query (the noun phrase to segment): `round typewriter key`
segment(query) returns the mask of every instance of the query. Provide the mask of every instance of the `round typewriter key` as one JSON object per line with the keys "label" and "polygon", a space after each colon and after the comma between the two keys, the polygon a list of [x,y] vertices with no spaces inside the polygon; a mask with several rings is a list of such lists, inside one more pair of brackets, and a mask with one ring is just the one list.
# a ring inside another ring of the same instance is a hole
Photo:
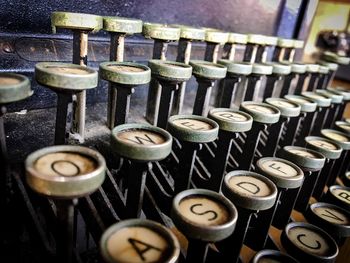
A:
{"label": "round typewriter key", "polygon": [[[56,116],[55,139],[55,144],[65,144],[68,131],[67,130],[67,119],[69,104],[71,104],[75,98],[76,95],[87,89],[97,88],[98,80],[98,75],[96,71],[90,68],[83,66],[72,64],[56,62],[42,62],[35,65],[35,78],[38,83],[51,89],[57,94],[57,109]],[[72,127],[71,133],[73,133],[71,137],[74,138],[78,138],[81,143],[84,139],[83,130],[79,130],[80,137],[77,135]],[[77,107],[72,107],[73,109],[72,115],[76,115]],[[85,117],[83,113],[80,120],[85,124]],[[74,127],[74,122],[72,124]]]}
{"label": "round typewriter key", "polygon": [[267,78],[265,77],[272,74],[273,67],[271,65],[259,63],[255,63],[253,64],[252,65],[252,73],[247,77],[247,81],[246,86],[244,89],[242,98],[244,98],[243,101],[249,101],[254,100],[257,95],[258,94],[261,87],[263,78]]}
{"label": "round typewriter key", "polygon": [[216,80],[222,79],[226,77],[227,68],[222,65],[204,61],[193,60],[189,62],[193,69],[193,75],[195,76],[198,86],[194,105],[193,110],[193,114],[196,115],[207,116],[209,110],[209,106],[212,89],[215,85]]}
{"label": "round typewriter key", "polygon": [[343,56],[339,56],[338,54],[331,52],[327,51],[323,53],[321,57],[322,57],[323,60],[336,63],[338,64],[347,65],[350,63],[350,58],[348,57]]}
{"label": "round typewriter key", "polygon": [[322,170],[317,181],[313,191],[313,195],[318,201],[322,197],[324,189],[329,179],[333,172],[335,161],[336,159],[340,158],[342,152],[342,148],[337,144],[333,141],[326,139],[322,137],[309,136],[305,138],[307,147],[316,151],[324,155],[326,159],[325,165]]}
{"label": "round typewriter key", "polygon": [[147,173],[150,168],[151,162],[165,159],[170,154],[172,145],[172,137],[166,130],[146,124],[124,124],[116,127],[112,130],[111,139],[111,143],[114,151],[120,156],[124,158],[130,159],[131,163],[130,172],[128,175],[128,192],[126,198],[126,208],[125,215],[122,217],[129,218],[140,217],[143,200],[143,196]]}
{"label": "round typewriter key", "polygon": [[266,103],[248,102],[243,102],[240,107],[242,111],[246,112],[253,117],[253,125],[251,131],[247,132],[247,136],[244,144],[242,153],[240,157],[239,164],[239,168],[244,170],[248,170],[251,168],[253,160],[260,138],[261,133],[271,124],[277,123],[280,117],[280,112],[277,108]]}
{"label": "round typewriter key", "polygon": [[313,225],[307,223],[299,222],[294,222],[287,225],[282,233],[281,238],[281,242],[283,246],[286,250],[288,254],[303,262],[307,261],[314,262],[334,262],[338,254],[338,249],[337,245],[333,239],[325,232],[321,229]]}
{"label": "round typewriter key", "polygon": [[241,84],[245,77],[252,73],[252,66],[250,63],[242,62],[239,63],[228,60],[220,59],[222,60],[218,60],[218,63],[227,67],[227,73],[225,79],[221,80],[219,84],[219,87],[216,100],[216,104],[220,107],[230,108],[232,103],[234,94],[238,92],[237,88]]}
{"label": "round typewriter key", "polygon": [[[278,192],[274,206],[269,209],[259,212],[258,216],[253,225],[254,226],[250,232],[249,230],[246,240],[246,245],[255,250],[259,250],[265,247],[270,226],[275,216],[277,215],[279,223],[288,223],[289,216],[292,210],[293,206],[289,205],[288,202],[283,202],[287,198],[294,198],[290,194],[295,189],[299,189],[303,182],[304,178],[304,173],[299,167],[290,162],[279,158],[270,157],[266,157],[258,160],[256,164],[256,171],[265,176],[276,184]],[[281,218],[282,214],[286,219]]]}
{"label": "round typewriter key", "polygon": [[221,195],[215,192],[203,189],[192,189],[181,192],[177,194],[173,201],[172,214],[172,218],[175,225],[189,240],[189,246],[187,250],[186,262],[205,262],[205,259],[207,251],[207,242],[214,242],[222,240],[230,236],[235,228],[237,217],[237,211],[234,205],[227,199]]}
{"label": "round typewriter key", "polygon": [[[188,26],[182,25],[174,25],[180,28],[180,36],[176,61],[184,63],[189,64],[191,56],[192,42],[195,41],[204,41],[205,37],[205,29],[201,28],[196,28]],[[173,107],[172,111],[172,115],[180,114],[182,111],[184,98],[185,96],[186,82],[183,82],[176,92],[175,90]]]}
{"label": "round typewriter key", "polygon": [[284,263],[298,263],[298,261],[286,254],[276,250],[264,249],[255,254],[255,256],[251,259],[250,263],[279,263],[277,262]]}
{"label": "round typewriter key", "polygon": [[206,28],[205,35],[206,48],[205,51],[204,60],[210,62],[217,63],[220,46],[225,44],[228,40],[229,34],[219,30],[211,28]]}
{"label": "round typewriter key", "polygon": [[214,121],[204,117],[193,115],[173,115],[168,120],[167,130],[176,138],[181,142],[181,151],[178,155],[179,162],[175,172],[174,189],[175,194],[180,192],[189,188],[194,166],[194,161],[198,150],[201,150],[202,143],[206,143],[214,141],[218,137],[219,125]]}
{"label": "round typewriter key", "polygon": [[[109,32],[110,36],[110,56],[109,61],[115,61],[120,62],[124,61],[124,53],[125,39],[126,35],[130,35],[142,32],[142,22],[141,20],[122,17],[112,16],[104,16],[103,19],[103,30]],[[109,86],[108,91],[107,119],[107,126],[111,129],[117,125],[114,122],[115,118],[116,104],[117,99],[116,94],[116,90],[112,87]]]}
{"label": "round typewriter key", "polygon": [[285,146],[281,151],[279,156],[292,162],[299,166],[303,171],[305,175],[304,181],[297,198],[295,205],[295,209],[301,212],[305,211],[308,205],[310,197],[312,196],[316,182],[317,182],[320,172],[323,167],[325,163],[325,157],[320,153],[310,149],[294,146]]}
{"label": "round typewriter key", "polygon": [[[113,127],[117,125],[123,124],[127,122],[129,112],[131,95],[134,91],[134,88],[137,86],[149,83],[151,76],[151,70],[145,65],[128,62],[105,62],[100,64],[100,77],[110,82],[110,88],[115,89],[116,97],[116,105],[112,108],[115,110],[110,117],[114,117],[114,121],[109,123],[109,127]],[[110,107],[109,110],[113,110]],[[110,96],[114,96],[113,94]]]}
{"label": "round typewriter key", "polygon": [[348,187],[336,185],[333,185],[328,188],[328,191],[325,197],[325,200],[330,202],[331,203],[341,207],[347,210],[349,210],[350,208],[350,188]]}
{"label": "round typewriter key", "polygon": [[226,174],[222,188],[223,194],[236,205],[239,216],[237,222],[236,228],[233,234],[223,241],[217,243],[217,246],[220,252],[227,261],[233,262],[237,262],[241,248],[245,239],[248,228],[250,224],[250,220],[253,213],[271,208],[275,203],[277,195],[277,189],[273,182],[267,178],[259,174],[242,170],[238,170]]}
{"label": "round typewriter key", "polygon": [[313,117],[315,110],[316,112],[317,104],[311,100],[301,96],[297,95],[286,95],[284,98],[295,103],[299,104],[301,108],[301,113],[300,117],[295,117],[290,119],[290,120],[287,124],[287,129],[283,140],[280,144],[281,148],[282,147],[289,145],[294,145],[295,141],[296,140],[298,136],[297,132],[299,131],[300,127],[304,120],[307,120],[311,116]]}
{"label": "round typewriter key", "polygon": [[336,130],[328,129],[325,129],[321,130],[321,135],[326,138],[333,141],[337,144],[344,150],[340,158],[336,160],[335,167],[337,167],[337,172],[334,172],[327,182],[328,187],[329,186],[335,183],[337,177],[339,176],[343,176],[348,169],[350,161],[350,152],[349,154],[350,146],[350,136],[342,132]]}
{"label": "round typewriter key", "polygon": [[157,80],[161,88],[161,92],[159,106],[159,111],[156,117],[155,122],[159,127],[164,128],[166,127],[167,121],[171,112],[173,98],[174,92],[182,82],[189,80],[192,74],[192,66],[183,63],[157,60],[149,60],[148,64],[151,69],[152,77]]}
{"label": "round typewriter key", "polygon": [[[143,34],[146,38],[150,38],[154,40],[153,52],[152,59],[166,61],[166,55],[169,43],[174,41],[178,41],[180,37],[181,29],[176,26],[172,26],[164,24],[151,23],[143,23]],[[146,118],[151,124],[156,125],[158,116],[160,111],[160,95],[163,89],[155,79],[151,81],[149,88],[146,111]],[[153,68],[149,65],[151,68],[153,74]]]}
{"label": "round typewriter key", "polygon": [[219,125],[219,130],[218,139],[216,142],[216,149],[213,151],[216,156],[210,159],[211,164],[209,169],[211,176],[205,183],[203,187],[219,192],[221,187],[223,178],[226,170],[226,167],[231,150],[231,144],[233,139],[237,137],[237,133],[242,132],[248,131],[251,129],[253,121],[252,117],[248,114],[243,112],[230,109],[222,108],[217,108],[210,111],[208,117],[216,121]]}
{"label": "round typewriter key", "polygon": [[329,234],[334,238],[339,246],[343,240],[343,239],[350,236],[350,213],[346,210],[342,208],[332,204],[318,202],[311,205],[308,209],[305,215],[307,220],[311,223],[321,228]]}
{"label": "round typewriter key", "polygon": [[165,227],[153,221],[144,219],[131,219],[122,221],[111,226],[106,230],[102,236],[100,243],[100,249],[104,260],[109,263],[115,263],[128,262],[132,263],[151,262],[160,262],[173,263],[177,262],[180,252],[179,242],[178,241],[172,232]]}
{"label": "round typewriter key", "polygon": [[277,150],[280,140],[281,135],[285,126],[289,122],[290,118],[297,117],[300,115],[301,108],[298,104],[288,100],[280,98],[268,98],[264,101],[268,104],[272,105],[277,108],[281,114],[279,119],[277,123],[271,125],[268,130],[268,134],[266,142],[265,147],[262,152],[263,156],[274,156]]}
{"label": "round typewriter key", "polygon": [[25,99],[29,97],[33,94],[33,91],[31,90],[30,83],[29,79],[25,76],[17,74],[11,73],[0,73],[0,105],[6,104]]}
{"label": "round typewriter key", "polygon": [[286,77],[287,76],[291,73],[291,66],[287,64],[278,63],[274,62],[276,63],[271,63],[267,64],[273,66],[272,74],[267,76],[267,79],[264,92],[263,93],[263,99],[265,99],[271,97],[277,97],[280,95],[276,93],[278,93],[281,85],[282,87]]}
{"label": "round typewriter key", "polygon": [[[51,23],[53,32],[55,33],[57,28],[69,29],[73,31],[73,64],[77,64],[83,66],[87,66],[88,48],[88,35],[90,31],[94,33],[100,30],[103,26],[103,21],[101,16],[89,14],[65,12],[53,12],[51,15]],[[74,108],[73,113],[73,119],[72,132],[76,135],[73,137],[78,137],[81,142],[85,141],[84,140],[85,125],[86,103],[86,92],[83,88],[80,93],[76,94],[76,103],[73,104]]]}
{"label": "round typewriter key", "polygon": [[59,262],[72,262],[73,242],[74,207],[77,203],[79,197],[86,196],[95,191],[100,187],[104,180],[106,167],[105,161],[101,154],[89,148],[78,146],[54,146],[41,149],[30,154],[25,161],[26,175],[26,180],[31,189],[40,194],[55,200],[57,214],[56,233],[56,251]]}

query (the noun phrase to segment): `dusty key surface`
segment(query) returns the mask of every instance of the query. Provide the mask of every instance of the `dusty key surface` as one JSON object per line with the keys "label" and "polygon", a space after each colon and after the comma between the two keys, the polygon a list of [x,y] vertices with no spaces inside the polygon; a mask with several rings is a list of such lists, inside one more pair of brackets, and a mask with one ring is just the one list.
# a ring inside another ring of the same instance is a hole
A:
{"label": "dusty key surface", "polygon": [[109,263],[114,263],[131,262],[129,263],[163,262],[172,263],[177,261],[180,251],[178,241],[171,231],[159,224],[150,220],[131,219],[129,220],[125,220],[113,225],[106,230],[101,239],[100,246],[103,258]]}

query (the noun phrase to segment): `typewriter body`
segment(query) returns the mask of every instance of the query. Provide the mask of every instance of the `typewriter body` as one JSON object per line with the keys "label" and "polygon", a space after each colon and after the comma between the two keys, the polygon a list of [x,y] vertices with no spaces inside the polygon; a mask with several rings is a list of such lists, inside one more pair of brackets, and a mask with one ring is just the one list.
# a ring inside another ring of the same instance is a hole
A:
{"label": "typewriter body", "polygon": [[1,208],[4,212],[1,237],[5,253],[0,258],[2,262],[266,262],[272,260],[279,262],[345,262],[350,252],[350,205],[350,120],[343,118],[350,94],[346,88],[331,85],[340,67],[343,71],[350,62],[348,55],[321,50],[314,61],[302,62],[303,48],[318,1],[233,1],[77,1],[70,3],[63,1],[43,3],[39,1],[6,3],[0,12],[3,22],[0,26],[0,78]]}

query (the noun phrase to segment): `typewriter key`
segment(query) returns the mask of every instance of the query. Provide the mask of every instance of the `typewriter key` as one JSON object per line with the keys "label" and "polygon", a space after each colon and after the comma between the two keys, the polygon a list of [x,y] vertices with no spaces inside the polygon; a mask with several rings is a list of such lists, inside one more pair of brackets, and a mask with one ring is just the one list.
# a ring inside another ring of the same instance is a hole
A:
{"label": "typewriter key", "polygon": [[[94,15],[90,14],[76,13],[66,12],[53,12],[51,15],[51,23],[53,32],[55,33],[57,28],[69,29],[73,31],[73,64],[77,64],[83,66],[87,66],[88,42],[88,33],[91,32],[95,33],[100,30],[103,26],[103,21],[101,16]],[[78,134],[80,142],[84,140],[85,123],[86,101],[86,92],[84,88],[81,92],[76,94],[77,98],[75,103],[73,105],[76,109],[73,110],[73,120],[72,131]]]}
{"label": "typewriter key", "polygon": [[244,101],[252,101],[257,95],[261,87],[261,82],[263,77],[272,74],[273,67],[271,65],[265,64],[255,63],[253,64],[252,73],[247,78],[247,82],[244,93],[243,94]]}
{"label": "typewriter key", "polygon": [[346,134],[349,134],[350,132],[350,123],[349,123],[345,121],[336,121],[335,124],[335,129],[336,129]]}
{"label": "typewriter key", "polygon": [[234,95],[237,91],[237,89],[242,82],[245,78],[245,76],[252,74],[252,64],[243,62],[237,63],[226,59],[222,59],[217,61],[218,63],[227,67],[227,73],[224,79],[220,81],[218,93],[217,94],[216,103],[219,107],[226,108],[230,108],[232,104]]}
{"label": "typewriter key", "polygon": [[257,61],[258,63],[257,59],[258,47],[260,46],[264,46],[265,44],[265,36],[256,34],[249,34],[248,36],[247,43],[243,59],[244,62],[256,63]]}
{"label": "typewriter key", "polygon": [[[74,94],[78,94],[88,89],[96,88],[98,81],[98,75],[96,71],[90,68],[83,66],[72,64],[56,62],[42,62],[35,65],[35,77],[37,82],[42,85],[47,87],[52,90],[57,94],[57,109],[56,116],[55,139],[55,144],[66,144],[67,122],[68,106],[72,101],[72,97]],[[74,137],[74,139],[79,139],[82,143],[83,137],[78,138]],[[73,111],[78,109],[73,107]],[[81,120],[85,123],[85,119]],[[75,137],[76,134],[71,134]]]}
{"label": "typewriter key", "polygon": [[280,117],[277,123],[272,124],[268,129],[268,135],[266,143],[264,148],[262,151],[262,156],[274,156],[277,150],[284,126],[288,123],[290,118],[297,117],[300,115],[301,108],[298,104],[288,100],[280,98],[266,98],[265,102],[277,108],[280,112]]}
{"label": "typewriter key", "polygon": [[[178,51],[176,61],[182,63],[189,64],[191,56],[192,42],[195,41],[204,41],[205,37],[205,29],[186,26],[180,25],[175,25],[181,29],[179,42],[178,47]],[[172,111],[172,115],[180,114],[182,112],[184,97],[185,96],[186,82],[183,82],[177,91],[175,91],[174,98],[174,103]]]}
{"label": "typewriter key", "polygon": [[170,154],[172,145],[172,137],[168,132],[160,128],[145,124],[124,124],[115,127],[112,131],[111,138],[111,142],[113,149],[118,155],[131,161],[130,173],[128,175],[128,180],[125,217],[127,218],[140,217],[143,201],[143,196],[146,179],[146,175],[149,169],[150,162],[162,160],[166,158]]}
{"label": "typewriter key", "polygon": [[340,176],[344,175],[345,173],[348,169],[350,161],[350,152],[349,154],[350,146],[350,136],[344,133],[340,132],[336,130],[327,129],[323,129],[322,131],[321,129],[321,135],[326,138],[331,140],[338,144],[343,150],[341,157],[336,161],[335,166],[337,169],[328,180],[327,182],[327,186],[332,186],[335,182],[337,177]]}
{"label": "typewriter key", "polygon": [[[166,60],[166,56],[168,45],[171,42],[179,40],[181,31],[179,27],[162,24],[152,23],[143,23],[143,34],[145,38],[153,39],[154,43],[152,59],[159,60]],[[156,80],[151,80],[148,93],[146,112],[146,118],[151,124],[156,125],[158,121],[157,117],[159,113],[160,97],[161,91],[162,93],[161,87]]]}
{"label": "typewriter key", "polygon": [[350,187],[348,187],[337,185],[333,185],[329,187],[326,195],[325,196],[325,201],[326,201],[341,207],[346,210],[349,211],[350,207]]}
{"label": "typewriter key", "polygon": [[175,225],[188,239],[189,243],[187,251],[186,262],[205,262],[207,251],[207,243],[220,241],[230,236],[235,228],[238,215],[235,206],[225,197],[215,192],[203,189],[192,189],[181,192],[177,194],[173,201],[172,213],[171,217]]}
{"label": "typewriter key", "polygon": [[297,198],[294,209],[301,212],[305,211],[308,205],[310,197],[311,197],[320,172],[323,167],[325,163],[325,157],[320,153],[310,149],[294,146],[286,146],[279,152],[279,157],[286,159],[296,164],[303,170],[305,177],[304,181]]}
{"label": "typewriter key", "polygon": [[309,136],[305,138],[306,143],[306,147],[314,150],[324,155],[326,159],[325,165],[322,170],[317,181],[313,191],[313,195],[318,201],[322,197],[324,189],[329,178],[334,171],[334,166],[336,159],[340,158],[342,152],[342,148],[337,144],[330,140],[321,137]]}
{"label": "typewriter key", "polygon": [[217,63],[218,58],[219,54],[219,50],[220,46],[225,44],[228,40],[229,34],[216,29],[210,28],[205,28],[205,37],[206,47],[205,51],[204,60],[209,62],[216,63]]}
{"label": "typewriter key", "polygon": [[130,219],[122,221],[111,226],[106,230],[102,236],[100,243],[100,248],[103,259],[109,263],[122,263],[126,262],[135,263],[155,262],[164,263],[173,263],[178,262],[180,251],[179,243],[173,233],[165,227],[153,221],[144,219]]}
{"label": "typewriter key", "polygon": [[250,102],[243,102],[241,105],[241,110],[247,113],[253,117],[253,123],[252,127],[246,134],[246,139],[244,144],[242,153],[240,157],[239,164],[239,169],[250,170],[252,165],[254,156],[259,142],[262,131],[267,129],[268,126],[278,122],[280,117],[280,111],[275,107],[266,103]]}
{"label": "typewriter key", "polygon": [[271,208],[275,203],[277,195],[277,189],[274,183],[264,176],[256,173],[240,170],[226,174],[222,188],[223,193],[237,208],[239,216],[237,222],[235,232],[226,239],[216,244],[221,254],[227,261],[234,262],[238,261],[240,251],[244,241],[248,228],[252,214],[261,211]]}
{"label": "typewriter key", "polygon": [[343,65],[348,65],[350,63],[350,59],[349,57],[341,56],[335,53],[328,51],[325,52],[321,54],[321,59],[326,61],[328,62],[332,62]]}
{"label": "typewriter key", "polygon": [[[104,16],[103,19],[103,30],[109,32],[110,36],[110,56],[109,60],[111,61],[124,62],[124,49],[125,39],[126,35],[130,35],[142,32],[142,20],[113,16]],[[116,111],[116,103],[117,99],[116,95],[116,91],[113,87],[109,86],[108,93],[107,118],[107,126],[111,129],[117,125],[119,125],[114,123],[115,117],[114,115]]]}
{"label": "typewriter key", "polygon": [[161,91],[158,115],[156,117],[156,122],[158,127],[165,128],[172,109],[174,91],[178,89],[178,88],[181,83],[189,80],[192,74],[192,66],[183,63],[157,60],[149,60],[148,64],[151,69],[151,73],[153,78],[158,82],[161,88],[160,91]]}
{"label": "typewriter key", "polygon": [[289,217],[293,208],[293,204],[292,200],[286,200],[293,197],[291,193],[298,192],[301,185],[302,185],[304,178],[304,173],[299,167],[288,161],[283,159],[271,157],[266,157],[258,160],[256,164],[256,171],[265,176],[273,182],[274,182],[277,187],[277,195],[275,204],[269,209],[259,212],[257,220],[253,223],[253,231],[248,232],[247,241],[247,245],[254,250],[259,250],[265,247],[268,236],[269,229],[275,216],[277,216],[276,220],[279,224],[284,226],[288,223]]}
{"label": "typewriter key", "polygon": [[264,45],[258,47],[256,58],[255,62],[260,63],[266,63],[267,59],[268,52],[268,48],[275,47],[277,44],[278,38],[273,36],[264,36],[264,37],[265,38]]}
{"label": "typewriter key", "polygon": [[173,136],[181,142],[181,152],[178,156],[179,160],[178,166],[176,169],[176,176],[174,180],[174,189],[175,194],[180,192],[189,188],[193,170],[194,168],[194,163],[197,151],[201,149],[201,144],[211,142],[217,139],[219,129],[219,125],[214,121],[204,117],[192,115],[173,115],[168,120],[167,129],[171,134]]}
{"label": "typewriter key", "polygon": [[287,225],[282,233],[281,238],[281,242],[287,253],[294,257],[302,262],[334,262],[339,252],[338,247],[334,240],[326,232],[319,228],[313,225],[307,223],[299,222],[294,222]]}
{"label": "typewriter key", "polygon": [[1,197],[0,202],[1,203],[0,207],[3,207],[5,201],[6,204],[6,195],[10,190],[9,183],[11,179],[7,172],[8,155],[6,141],[6,136],[4,124],[4,119],[7,110],[6,105],[10,103],[25,99],[29,97],[33,94],[30,83],[29,79],[25,76],[17,74],[11,73],[0,73],[0,169],[4,175],[1,176],[0,189],[0,193]]}
{"label": "typewriter key", "polygon": [[223,58],[233,62],[235,59],[236,47],[237,43],[239,45],[245,45],[247,42],[248,36],[244,34],[234,33],[229,33],[228,39],[226,44],[224,46],[224,53]]}
{"label": "typewriter key", "polygon": [[286,254],[276,250],[264,249],[255,254],[255,255],[250,261],[250,263],[280,263],[298,263],[298,261]]}
{"label": "typewriter key", "polygon": [[328,109],[324,119],[324,123],[323,127],[328,128],[330,128],[333,123],[336,116],[336,113],[343,102],[344,97],[342,96],[344,95],[336,94],[335,94],[326,90],[315,90],[316,93],[331,99],[331,105]]}
{"label": "typewriter key", "polygon": [[330,83],[332,83],[333,79],[334,79],[335,73],[339,67],[337,63],[335,63],[329,62],[321,60],[317,62],[319,63],[317,64],[328,67],[329,70],[326,78],[325,81],[323,88],[326,89],[327,89]]}
{"label": "typewriter key", "polygon": [[219,124],[219,130],[218,139],[216,143],[217,146],[215,150],[214,149],[215,156],[209,170],[211,175],[209,180],[206,183],[206,188],[219,192],[221,187],[223,178],[226,170],[227,161],[230,153],[232,139],[234,139],[237,135],[237,133],[249,131],[252,127],[253,121],[252,117],[248,114],[243,112],[231,109],[223,108],[215,108],[210,111],[208,117],[214,120]]}
{"label": "typewriter key", "polygon": [[110,82],[110,89],[115,89],[115,93],[110,93],[110,97],[116,95],[116,105],[108,110],[115,110],[109,117],[113,116],[115,118],[113,122],[109,122],[109,124],[113,124],[113,127],[127,122],[129,112],[131,95],[134,91],[134,87],[145,84],[149,83],[151,76],[151,70],[146,66],[139,64],[128,62],[105,62],[100,64],[100,77]]}
{"label": "typewriter key", "polygon": [[273,67],[272,72],[272,74],[267,76],[267,79],[264,92],[263,95],[263,99],[265,99],[271,97],[278,97],[279,95],[280,94],[276,94],[278,89],[276,88],[279,87],[282,83],[282,86],[285,78],[285,77],[291,73],[291,66],[285,64],[277,63],[270,63],[267,65],[271,65]]}
{"label": "typewriter key", "polygon": [[344,239],[350,236],[350,213],[346,210],[333,204],[325,203],[318,202],[311,205],[308,209],[305,214],[306,219],[311,223],[321,228],[334,238],[339,247],[344,240]]}
{"label": "typewriter key", "polygon": [[316,64],[306,64],[306,71],[309,75],[308,83],[307,86],[306,90],[311,92],[315,90],[319,75],[319,71],[320,65]]}
{"label": "typewriter key", "polygon": [[193,108],[193,115],[207,116],[209,109],[209,105],[213,86],[214,87],[216,80],[219,80],[225,78],[227,72],[227,68],[225,66],[205,61],[193,60],[189,62],[193,69],[193,75],[195,76],[198,86],[195,100]]}
{"label": "typewriter key", "polygon": [[57,220],[56,252],[58,258],[58,262],[72,262],[73,243],[74,207],[77,203],[79,198],[90,194],[98,189],[104,181],[106,166],[103,156],[96,151],[85,147],[77,146],[53,146],[41,149],[30,154],[25,161],[26,175],[27,182],[31,189],[40,194],[55,200]]}
{"label": "typewriter key", "polygon": [[304,97],[296,95],[286,95],[284,98],[295,103],[299,104],[301,108],[301,113],[300,117],[295,117],[291,118],[289,122],[287,123],[287,127],[286,132],[282,141],[280,144],[281,148],[282,147],[289,145],[294,145],[295,140],[297,137],[297,133],[299,130],[302,123],[308,115],[311,115],[316,111],[317,105],[315,102]]}
{"label": "typewriter key", "polygon": [[293,48],[294,46],[294,41],[293,39],[279,38],[277,40],[276,47],[273,54],[272,61],[276,62],[289,61],[293,61],[293,59],[291,60],[287,56],[289,52],[285,52],[289,49],[289,50]]}
{"label": "typewriter key", "polygon": [[298,140],[297,145],[303,145],[303,138],[310,135],[319,135],[320,131],[323,127],[325,122],[326,114],[331,104],[331,98],[329,98],[315,92],[309,92],[305,91],[307,92],[302,92],[302,96],[303,96],[312,100],[317,103],[318,106],[317,111],[314,115],[310,115],[304,120],[302,129],[299,136]]}

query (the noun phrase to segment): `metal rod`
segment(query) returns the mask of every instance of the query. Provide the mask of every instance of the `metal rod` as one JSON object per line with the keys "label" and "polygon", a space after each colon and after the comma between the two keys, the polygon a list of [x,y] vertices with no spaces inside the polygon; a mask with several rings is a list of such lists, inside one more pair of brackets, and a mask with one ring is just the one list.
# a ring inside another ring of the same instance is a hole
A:
{"label": "metal rod", "polygon": [[320,169],[319,171],[307,172],[309,171],[304,171],[305,178],[302,186],[301,187],[299,194],[296,201],[294,209],[300,212],[305,212],[308,206],[310,198],[312,195],[314,188],[319,176],[320,172]]}
{"label": "metal rod", "polygon": [[162,81],[164,80],[160,81],[159,82],[161,86],[161,92],[159,109],[157,121],[157,126],[165,129],[167,124],[167,121],[170,115],[173,98],[174,91],[178,88],[178,83],[168,82],[170,81]]}
{"label": "metal rod", "polygon": [[72,101],[72,94],[62,93],[57,93],[57,99],[56,116],[55,137],[54,141],[55,145],[59,145],[66,144],[67,132],[67,120],[68,106]]}
{"label": "metal rod", "polygon": [[299,73],[297,82],[296,87],[294,93],[296,95],[300,95],[303,90],[305,79],[307,78],[308,74],[306,73],[302,74],[300,74]]}
{"label": "metal rod", "polygon": [[254,99],[254,95],[255,95],[257,89],[256,88],[258,81],[262,80],[261,79],[261,76],[251,74],[247,79],[247,83],[248,81],[244,95],[244,100],[242,101],[251,101]]}
{"label": "metal rod", "polygon": [[290,120],[286,125],[287,128],[284,137],[283,141],[279,144],[281,148],[285,146],[294,145],[294,142],[297,136],[297,132],[298,132],[302,122],[307,114],[308,113],[302,112],[301,115],[302,116],[290,118]]}
{"label": "metal rod", "polygon": [[312,196],[318,200],[321,200],[322,195],[323,197],[323,192],[327,182],[333,170],[335,162],[335,160],[328,159],[327,158],[326,163],[322,169],[322,170],[316,183]]}
{"label": "metal rod", "polygon": [[118,91],[116,92],[117,98],[116,111],[114,115],[115,119],[114,124],[116,126],[121,124],[125,124],[127,122],[129,113],[130,105],[131,94],[134,92],[134,88],[130,86],[124,85],[120,85],[112,84],[110,87]]}
{"label": "metal rod", "polygon": [[310,73],[310,76],[307,88],[306,90],[309,91],[314,91],[317,85],[319,73]]}
{"label": "metal rod", "polygon": [[281,89],[280,96],[282,98],[286,95],[291,93],[291,83],[293,79],[298,75],[294,73],[291,73],[289,74],[284,77],[284,81]]}
{"label": "metal rod", "polygon": [[242,79],[239,75],[235,75],[233,76],[227,77],[220,82],[219,90],[222,90],[221,95],[220,101],[219,103],[219,107],[226,108],[231,108],[232,103],[233,99],[233,96],[238,86]]}
{"label": "metal rod", "polygon": [[193,109],[193,113],[194,115],[207,116],[209,110],[209,106],[212,88],[213,88],[215,82],[214,81],[198,77],[197,78],[198,86],[194,105]]}
{"label": "metal rod", "polygon": [[[110,35],[111,36],[110,41],[110,61],[115,61],[120,62],[124,61],[124,51],[125,39],[125,35],[126,34],[122,33],[111,32]],[[114,123],[115,118],[116,106],[117,101],[116,96],[117,90],[111,87],[111,84],[109,84],[108,89],[108,94],[107,115],[107,124],[110,129],[114,128],[116,126]]]}
{"label": "metal rod", "polygon": [[282,136],[283,130],[284,127],[289,120],[289,118],[288,118],[281,116],[278,122],[274,124],[271,125],[268,130],[268,137],[266,143],[266,145],[262,154],[264,156],[275,156],[277,149],[277,147]]}
{"label": "metal rod", "polygon": [[276,87],[277,81],[278,81],[283,78],[279,75],[273,74],[266,77],[267,80],[266,81],[265,89],[263,95],[263,100],[267,99],[265,98],[271,98],[274,93]]}
{"label": "metal rod", "polygon": [[219,50],[220,46],[220,44],[215,43],[207,42],[205,52],[204,60],[207,61],[215,63],[217,63]]}
{"label": "metal rod", "polygon": [[188,244],[188,246],[186,258],[186,263],[194,263],[192,262],[204,263],[206,260],[208,249],[208,244],[205,242],[199,240],[189,239]]}

